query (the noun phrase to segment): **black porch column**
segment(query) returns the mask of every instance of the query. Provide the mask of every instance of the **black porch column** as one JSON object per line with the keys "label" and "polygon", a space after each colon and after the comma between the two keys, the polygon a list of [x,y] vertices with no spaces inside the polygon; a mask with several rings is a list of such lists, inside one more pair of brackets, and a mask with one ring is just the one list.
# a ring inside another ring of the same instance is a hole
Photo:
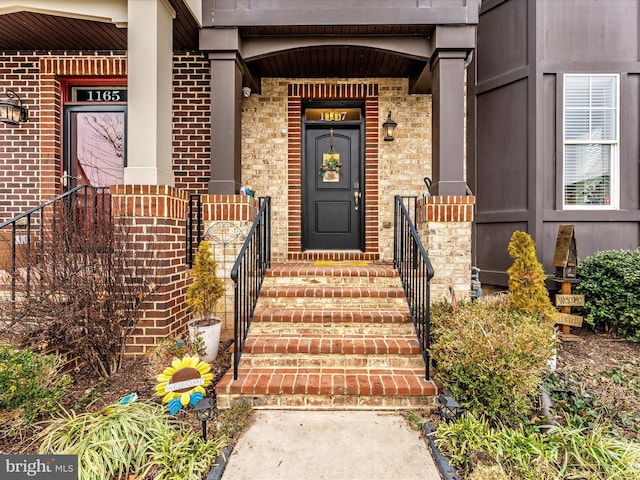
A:
{"label": "black porch column", "polygon": [[464,130],[465,102],[465,62],[475,45],[475,28],[468,26],[463,27],[438,27],[434,36],[435,49],[430,62],[430,67],[432,72],[433,132],[432,146],[433,150],[433,182],[431,193],[435,195],[466,195],[467,187],[464,175],[464,156],[465,134]]}
{"label": "black porch column", "polygon": [[208,186],[208,192],[212,194],[237,194],[241,185],[241,129],[242,73],[237,52],[217,52],[209,54],[211,69],[211,163],[211,176]]}
{"label": "black porch column", "polygon": [[242,89],[242,62],[239,52],[239,35],[237,29],[203,29],[200,34],[200,49],[208,52],[211,71],[211,177],[208,184],[208,192],[212,194],[237,194],[241,185],[241,115]]}

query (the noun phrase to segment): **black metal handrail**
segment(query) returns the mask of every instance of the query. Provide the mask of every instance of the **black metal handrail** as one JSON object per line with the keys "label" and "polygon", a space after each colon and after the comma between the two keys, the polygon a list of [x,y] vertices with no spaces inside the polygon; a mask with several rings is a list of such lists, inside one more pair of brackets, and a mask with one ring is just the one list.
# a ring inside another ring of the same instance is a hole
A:
{"label": "black metal handrail", "polygon": [[394,267],[398,270],[407,300],[425,364],[425,379],[430,380],[430,358],[429,354],[430,342],[430,281],[434,274],[433,268],[420,239],[417,230],[404,202],[406,200],[414,208],[413,216],[415,220],[416,197],[407,197],[395,196],[394,211]]}
{"label": "black metal handrail", "polygon": [[234,380],[238,379],[238,366],[263,281],[267,270],[270,266],[271,258],[271,197],[260,197],[260,208],[231,271],[231,278],[234,282]]}
{"label": "black metal handrail", "polygon": [[[11,280],[11,300],[15,302],[17,285],[18,269],[24,269],[21,277],[24,281],[26,286],[25,294],[29,296],[33,271],[42,253],[38,248],[43,248],[45,232],[59,232],[58,223],[70,221],[83,228],[88,235],[95,234],[99,221],[106,219],[111,219],[111,203],[108,187],[94,187],[87,185],[80,185],[1,224],[0,225],[1,245],[6,248],[2,255],[2,269],[9,272]],[[3,234],[10,229],[10,234]]]}

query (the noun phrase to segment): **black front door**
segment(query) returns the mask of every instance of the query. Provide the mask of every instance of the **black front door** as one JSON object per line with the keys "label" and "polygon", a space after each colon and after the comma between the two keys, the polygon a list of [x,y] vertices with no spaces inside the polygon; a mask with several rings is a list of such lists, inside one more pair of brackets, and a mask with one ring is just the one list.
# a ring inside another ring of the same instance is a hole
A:
{"label": "black front door", "polygon": [[364,207],[361,153],[361,128],[357,126],[328,127],[308,125],[305,130],[304,156],[303,229],[303,246],[304,250],[317,249],[342,250],[362,250],[364,244],[362,222]]}

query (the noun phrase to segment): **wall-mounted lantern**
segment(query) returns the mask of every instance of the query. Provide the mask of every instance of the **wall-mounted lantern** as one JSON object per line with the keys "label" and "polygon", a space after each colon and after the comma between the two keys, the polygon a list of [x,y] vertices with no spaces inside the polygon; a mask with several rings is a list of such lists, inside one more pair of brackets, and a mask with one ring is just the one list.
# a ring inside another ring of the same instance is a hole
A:
{"label": "wall-mounted lantern", "polygon": [[389,111],[388,116],[386,120],[382,125],[384,136],[384,141],[394,141],[395,128],[397,127],[397,123],[391,118],[391,111]]}
{"label": "wall-mounted lantern", "polygon": [[18,125],[27,121],[28,119],[28,112],[26,107],[22,105],[22,102],[19,96],[11,90],[6,90],[7,99],[0,100],[0,122],[1,122],[11,125]]}

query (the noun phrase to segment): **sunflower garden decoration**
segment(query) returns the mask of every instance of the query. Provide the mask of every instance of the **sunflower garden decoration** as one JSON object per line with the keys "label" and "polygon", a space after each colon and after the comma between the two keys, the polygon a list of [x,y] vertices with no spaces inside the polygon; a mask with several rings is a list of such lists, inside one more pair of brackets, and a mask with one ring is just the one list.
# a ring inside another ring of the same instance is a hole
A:
{"label": "sunflower garden decoration", "polygon": [[200,361],[199,356],[187,356],[180,359],[174,359],[171,366],[164,369],[163,373],[157,376],[158,383],[155,388],[157,395],[163,397],[162,402],[168,404],[169,411],[173,416],[183,407],[190,405],[195,406],[198,402],[204,398],[205,388],[212,383],[213,375],[210,371],[212,367],[207,363]]}

